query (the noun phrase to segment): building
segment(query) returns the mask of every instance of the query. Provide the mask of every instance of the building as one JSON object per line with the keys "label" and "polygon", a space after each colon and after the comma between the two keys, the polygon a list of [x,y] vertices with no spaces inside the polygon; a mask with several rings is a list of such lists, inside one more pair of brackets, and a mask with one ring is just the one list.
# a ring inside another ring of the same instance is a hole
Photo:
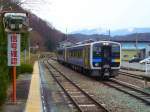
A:
{"label": "building", "polygon": [[133,58],[134,57],[136,57],[145,58],[145,49],[137,49],[139,50],[133,49],[122,49],[122,61],[127,61]]}
{"label": "building", "polygon": [[122,46],[122,59],[123,61],[127,61],[131,59],[131,58],[136,56],[137,57],[141,58],[145,58],[150,56],[150,43],[148,42],[137,42],[139,43],[133,42],[120,42]]}

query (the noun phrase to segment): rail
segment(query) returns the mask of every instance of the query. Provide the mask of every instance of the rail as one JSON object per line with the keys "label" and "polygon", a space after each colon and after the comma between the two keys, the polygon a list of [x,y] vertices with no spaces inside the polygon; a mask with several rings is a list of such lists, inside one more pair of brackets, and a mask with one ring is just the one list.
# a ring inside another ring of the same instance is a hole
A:
{"label": "rail", "polygon": [[86,112],[84,111],[88,112],[92,111],[97,112],[108,112],[108,110],[104,107],[92,97],[89,94],[89,93],[84,90],[67,77],[61,72],[50,63],[49,62],[48,60],[44,60],[43,62],[47,67],[52,76],[59,85],[70,99],[80,112]]}

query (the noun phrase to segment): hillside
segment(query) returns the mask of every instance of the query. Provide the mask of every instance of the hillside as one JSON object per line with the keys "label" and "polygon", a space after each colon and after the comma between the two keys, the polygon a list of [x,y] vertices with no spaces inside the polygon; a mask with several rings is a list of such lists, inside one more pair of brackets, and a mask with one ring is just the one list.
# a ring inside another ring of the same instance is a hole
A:
{"label": "hillside", "polygon": [[[32,42],[30,43],[35,44],[35,42],[40,44],[41,48],[45,48],[45,50],[54,50],[56,47],[58,42],[64,39],[64,34],[52,27],[50,24],[39,18],[36,15],[32,14],[31,13],[30,20],[30,25],[32,29],[33,27],[32,35],[32,41]],[[36,35],[39,34],[38,38],[33,38],[34,37],[37,37],[34,35]],[[36,32],[38,33],[35,33]]]}
{"label": "hillside", "polygon": [[[39,43],[41,49],[44,50],[53,50],[55,49],[58,42],[64,39],[64,34],[57,30],[49,23],[41,19],[35,15],[30,12],[28,12],[30,16],[30,26],[33,30],[30,32],[28,33],[32,33],[30,37],[31,39],[31,46],[34,45],[36,44],[34,43]],[[9,2],[12,0],[7,0],[0,2],[0,7],[1,9],[0,10],[4,11],[8,10],[7,11],[13,10],[14,11],[19,11],[23,12],[21,11],[27,12],[27,11],[18,5],[15,5],[19,3],[15,3]],[[38,38],[33,38],[33,37],[37,37]],[[11,5],[11,9],[10,7]]]}

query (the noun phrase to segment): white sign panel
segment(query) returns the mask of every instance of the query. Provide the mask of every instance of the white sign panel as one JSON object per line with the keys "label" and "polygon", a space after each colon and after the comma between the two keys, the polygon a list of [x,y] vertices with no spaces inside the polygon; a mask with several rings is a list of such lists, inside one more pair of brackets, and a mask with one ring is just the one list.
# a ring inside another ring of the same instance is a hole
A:
{"label": "white sign panel", "polygon": [[8,57],[8,66],[20,66],[20,34],[10,33],[12,34],[8,34],[8,50],[7,48],[8,53],[7,51]]}

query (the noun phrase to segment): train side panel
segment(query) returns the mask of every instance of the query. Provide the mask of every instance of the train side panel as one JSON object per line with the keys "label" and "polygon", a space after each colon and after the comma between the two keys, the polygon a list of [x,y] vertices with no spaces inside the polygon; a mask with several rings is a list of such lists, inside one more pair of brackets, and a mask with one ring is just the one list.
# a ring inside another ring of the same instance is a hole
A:
{"label": "train side panel", "polygon": [[68,56],[67,62],[70,64],[78,66],[82,66],[80,67],[84,66],[83,63],[83,57],[82,59],[83,52],[83,48],[81,45],[80,47],[76,47],[70,48],[67,49],[68,55]]}
{"label": "train side panel", "polygon": [[85,45],[87,46],[79,46],[71,48],[67,48],[67,63],[68,63],[72,65],[73,65],[87,69],[90,69],[90,54],[89,49],[90,51],[90,45]]}

